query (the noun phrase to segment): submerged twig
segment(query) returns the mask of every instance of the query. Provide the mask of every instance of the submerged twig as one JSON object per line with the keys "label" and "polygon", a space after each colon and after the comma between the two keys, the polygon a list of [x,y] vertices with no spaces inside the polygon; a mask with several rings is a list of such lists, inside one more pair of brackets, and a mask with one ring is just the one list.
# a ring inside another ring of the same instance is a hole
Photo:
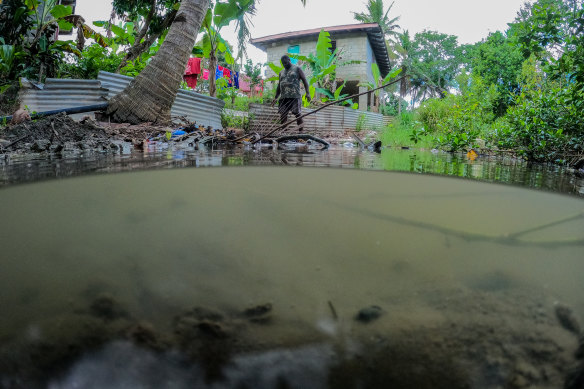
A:
{"label": "submerged twig", "polygon": [[338,316],[335,308],[332,302],[329,299],[328,304],[330,309],[334,320],[336,321],[338,320]]}
{"label": "submerged twig", "polygon": [[516,238],[525,234],[540,230],[561,224],[584,217],[584,211],[577,214],[572,216],[571,216],[555,221],[547,223],[531,228],[513,233],[507,235],[507,237]]}
{"label": "submerged twig", "polygon": [[507,245],[524,246],[535,246],[549,248],[553,248],[570,245],[573,246],[584,246],[584,239],[576,239],[556,241],[524,241],[517,238],[528,232],[555,225],[581,217],[584,217],[583,213],[550,223],[544,226],[540,226],[513,234],[497,235],[487,235],[460,231],[428,223],[415,221],[401,217],[379,214],[369,210],[361,209],[354,207],[343,206],[342,209],[349,210],[371,217],[395,223],[402,224],[434,231],[457,237],[467,241],[484,241]]}

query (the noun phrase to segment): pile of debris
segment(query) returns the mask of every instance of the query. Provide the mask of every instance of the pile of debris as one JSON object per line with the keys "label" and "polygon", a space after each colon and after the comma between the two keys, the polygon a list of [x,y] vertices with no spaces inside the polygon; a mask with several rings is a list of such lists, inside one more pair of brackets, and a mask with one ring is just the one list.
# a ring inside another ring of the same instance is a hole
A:
{"label": "pile of debris", "polygon": [[99,126],[92,119],[84,119],[78,123],[65,114],[61,113],[34,121],[27,121],[7,127],[0,134],[0,153],[39,152],[50,152],[55,153],[67,151],[100,150],[98,151],[119,150],[119,145],[107,133],[105,129]]}

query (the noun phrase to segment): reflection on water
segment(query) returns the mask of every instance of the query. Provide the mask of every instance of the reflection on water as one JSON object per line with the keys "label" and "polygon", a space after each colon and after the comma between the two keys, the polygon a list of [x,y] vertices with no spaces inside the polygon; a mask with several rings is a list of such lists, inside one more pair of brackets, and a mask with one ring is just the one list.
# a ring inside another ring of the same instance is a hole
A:
{"label": "reflection on water", "polygon": [[[584,202],[579,198],[467,180],[410,174],[336,169],[304,169],[273,167],[238,168],[181,169],[92,176],[8,187],[0,190],[2,257],[0,277],[0,388],[8,388],[262,388],[561,388],[566,380],[584,372],[575,354],[579,344],[579,320],[584,311],[582,247],[584,243]],[[269,158],[209,153],[199,159],[182,159],[184,163],[270,164]],[[290,163],[326,164],[346,157],[343,153],[329,153],[329,161],[314,161],[315,155],[278,154]],[[382,167],[392,159],[361,154],[352,164]],[[135,163],[127,159],[118,165]]]}
{"label": "reflection on water", "polygon": [[331,149],[323,151],[305,149],[287,150],[273,150],[269,148],[236,147],[214,150],[210,149],[194,150],[177,149],[143,153],[135,152],[119,155],[106,155],[92,154],[81,157],[43,159],[22,161],[0,161],[0,185],[58,177],[65,177],[91,173],[117,172],[133,170],[161,168],[225,166],[283,165],[352,168],[374,170],[401,171],[450,175],[493,182],[499,182],[584,196],[584,178],[576,175],[565,168],[551,165],[529,164],[523,161],[511,158],[492,157],[482,156],[472,162],[464,155],[455,155],[447,153],[418,150],[384,149],[381,154],[340,146],[336,146]]}

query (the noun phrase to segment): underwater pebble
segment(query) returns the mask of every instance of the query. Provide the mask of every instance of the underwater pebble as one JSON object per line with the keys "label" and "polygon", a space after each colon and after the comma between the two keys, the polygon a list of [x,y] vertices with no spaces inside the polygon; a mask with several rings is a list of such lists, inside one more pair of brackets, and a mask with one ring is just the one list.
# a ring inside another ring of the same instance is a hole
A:
{"label": "underwater pebble", "polygon": [[562,303],[556,302],[554,305],[554,310],[557,318],[562,327],[567,330],[579,336],[581,330],[580,325],[572,309]]}
{"label": "underwater pebble", "polygon": [[360,310],[357,315],[356,314],[355,320],[360,321],[364,323],[368,323],[379,318],[383,313],[383,310],[378,306],[372,305],[374,306],[367,307]]}

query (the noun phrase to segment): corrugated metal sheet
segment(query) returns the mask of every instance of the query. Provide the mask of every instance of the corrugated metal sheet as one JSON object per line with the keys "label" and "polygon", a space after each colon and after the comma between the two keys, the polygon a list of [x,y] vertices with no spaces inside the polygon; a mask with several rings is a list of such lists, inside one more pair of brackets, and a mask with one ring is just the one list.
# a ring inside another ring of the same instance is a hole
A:
{"label": "corrugated metal sheet", "polygon": [[[218,129],[222,128],[221,121],[221,115],[225,102],[219,99],[207,96],[191,91],[179,90],[174,104],[171,110],[171,115],[177,117],[186,117],[189,121]],[[132,78],[127,76],[107,72],[99,71],[98,80],[101,81],[102,86],[107,89],[108,99],[120,92],[131,82]]]}
{"label": "corrugated metal sheet", "polygon": [[[19,97],[22,105],[26,107],[32,112],[41,112],[60,109],[99,104],[103,103],[107,101],[107,91],[101,87],[101,83],[97,80],[54,79],[49,78],[40,90],[34,83],[22,78],[22,87],[19,93]],[[83,116],[87,114],[72,115],[75,116]]]}
{"label": "corrugated metal sheet", "polygon": [[[393,118],[376,113],[360,111],[349,108],[337,106],[330,106],[304,118],[304,129],[307,131],[333,131],[356,130],[358,126],[362,129],[379,130],[389,124]],[[250,104],[250,125],[252,131],[262,134],[270,131],[278,126],[278,117],[277,108],[259,104]],[[296,130],[297,124],[293,123],[286,130],[291,131]],[[314,111],[310,109],[302,109],[303,114]],[[292,120],[295,117],[289,113],[288,120]],[[284,131],[278,131],[276,135],[282,132]]]}
{"label": "corrugated metal sheet", "polygon": [[[23,79],[19,97],[23,105],[27,107],[31,112],[39,112],[104,103],[116,94],[122,91],[131,81],[132,77],[105,72],[100,72],[97,80],[57,79],[47,79],[45,84],[39,88],[32,83]],[[222,100],[202,95],[191,91],[179,90],[174,104],[171,110],[171,115],[177,117],[186,117],[189,121],[218,129],[221,128],[221,113],[225,104]],[[79,118],[87,114],[85,113],[71,116]]]}

